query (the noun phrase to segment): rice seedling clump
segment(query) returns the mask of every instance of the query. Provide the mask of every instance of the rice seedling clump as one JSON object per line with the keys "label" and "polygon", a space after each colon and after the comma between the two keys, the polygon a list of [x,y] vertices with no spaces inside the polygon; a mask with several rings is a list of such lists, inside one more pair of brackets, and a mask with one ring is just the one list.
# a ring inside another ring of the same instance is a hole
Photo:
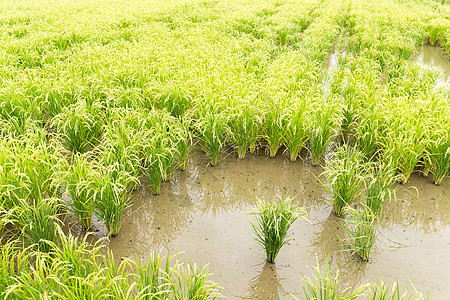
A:
{"label": "rice seedling clump", "polygon": [[268,262],[273,263],[279,252],[282,247],[289,242],[288,232],[291,225],[298,219],[306,218],[307,214],[304,209],[293,204],[291,198],[287,197],[283,197],[278,200],[271,201],[259,199],[256,201],[257,211],[252,213],[253,222],[251,223],[255,236],[254,241],[265,249]]}

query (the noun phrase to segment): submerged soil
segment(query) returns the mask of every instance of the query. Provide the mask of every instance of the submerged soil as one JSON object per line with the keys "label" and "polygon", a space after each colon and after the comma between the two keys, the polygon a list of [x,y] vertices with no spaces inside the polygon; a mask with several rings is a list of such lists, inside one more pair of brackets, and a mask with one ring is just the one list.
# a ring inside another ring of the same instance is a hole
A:
{"label": "submerged soil", "polygon": [[[169,246],[172,255],[177,251],[184,251],[191,261],[201,266],[209,263],[210,279],[218,282],[224,288],[222,292],[225,297],[232,299],[292,299],[292,295],[302,300],[302,274],[312,276],[316,260],[323,264],[327,256],[333,270],[339,269],[341,284],[346,287],[366,282],[376,282],[379,277],[389,285],[397,278],[403,288],[411,279],[415,287],[424,294],[431,290],[431,299],[445,299],[450,293],[448,279],[450,275],[448,250],[450,246],[450,180],[446,178],[440,187],[432,185],[432,178],[424,178],[417,174],[413,174],[408,185],[396,187],[395,200],[385,205],[384,213],[379,225],[379,233],[370,262],[365,263],[347,252],[343,252],[342,242],[338,239],[345,234],[336,222],[343,222],[333,214],[327,191],[319,182],[322,168],[312,167],[307,159],[290,162],[287,156],[280,154],[271,160],[263,153],[248,155],[242,160],[237,160],[234,152],[229,150],[214,168],[209,166],[207,157],[199,151],[192,154],[185,171],[176,171],[171,181],[164,184],[160,196],[152,195],[150,187],[145,183],[134,192],[132,206],[127,212],[119,236],[110,239],[109,246],[118,261],[123,257],[148,259],[152,250],[160,251],[165,255]],[[265,252],[252,239],[253,235],[250,224],[254,198],[276,198],[285,195],[294,197],[297,204],[306,208],[309,213],[309,221],[299,220],[294,223],[291,230],[291,241],[282,248],[275,264],[265,263]],[[105,234],[104,228],[96,222],[99,237]],[[83,234],[78,224],[74,223],[71,230]]]}

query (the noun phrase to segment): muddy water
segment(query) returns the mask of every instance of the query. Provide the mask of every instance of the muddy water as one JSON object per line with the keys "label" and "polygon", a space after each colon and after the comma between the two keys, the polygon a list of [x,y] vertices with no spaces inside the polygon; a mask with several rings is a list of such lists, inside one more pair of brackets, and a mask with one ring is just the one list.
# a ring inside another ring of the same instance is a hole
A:
{"label": "muddy water", "polygon": [[[415,287],[425,293],[431,290],[431,299],[445,299],[449,296],[450,260],[448,253],[450,246],[450,180],[446,179],[440,187],[433,186],[431,178],[425,178],[413,174],[408,185],[396,187],[396,201],[387,204],[379,228],[379,233],[370,262],[364,263],[348,253],[340,251],[342,247],[338,237],[345,235],[337,223],[342,221],[332,214],[326,190],[321,186],[316,177],[320,175],[322,169],[311,167],[307,161],[298,160],[292,164],[286,156],[280,155],[271,160],[263,154],[247,156],[244,160],[237,160],[233,152],[229,151],[216,167],[208,166],[208,159],[201,153],[194,153],[189,160],[187,170],[183,172],[177,171],[171,181],[164,184],[161,195],[155,197],[145,183],[134,192],[134,204],[128,211],[119,235],[109,241],[109,246],[118,261],[123,257],[149,258],[150,251],[163,249],[164,255],[170,243],[172,255],[176,251],[185,251],[191,261],[200,265],[209,264],[212,280],[218,281],[223,288],[223,295],[230,299],[292,299],[292,295],[303,300],[301,274],[312,275],[317,260],[322,264],[328,257],[333,270],[339,269],[342,286],[353,286],[367,281],[374,282],[379,278],[390,284],[397,278],[403,287],[409,280],[413,280]],[[295,202],[307,208],[310,222],[299,220],[294,223],[290,243],[282,248],[275,264],[265,263],[265,252],[257,245],[252,243],[252,232],[248,213],[253,210],[253,197],[275,198],[284,195],[295,196]],[[104,235],[104,229],[96,222],[97,237]],[[73,225],[72,230],[77,231],[78,225]]]}
{"label": "muddy water", "polygon": [[441,47],[433,46],[427,44],[422,46],[418,48],[417,53],[412,57],[412,61],[413,61],[426,68],[431,68],[438,69],[441,74],[440,78],[438,79],[437,86],[441,86],[446,84],[450,86],[450,61],[449,57]]}

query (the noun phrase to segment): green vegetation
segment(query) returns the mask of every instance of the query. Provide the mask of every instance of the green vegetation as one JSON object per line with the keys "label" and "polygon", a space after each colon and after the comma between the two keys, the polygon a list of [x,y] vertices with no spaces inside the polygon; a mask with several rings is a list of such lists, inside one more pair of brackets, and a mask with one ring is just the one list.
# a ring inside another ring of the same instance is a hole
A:
{"label": "green vegetation", "polygon": [[0,250],[0,294],[6,298],[23,299],[57,298],[70,299],[202,299],[214,299],[219,296],[220,287],[207,279],[208,275],[205,268],[200,270],[195,265],[182,263],[178,255],[165,259],[165,266],[159,254],[151,253],[147,264],[140,261],[125,260],[117,267],[109,251],[105,257],[103,245],[92,245],[87,242],[88,235],[80,241],[70,235],[66,236],[58,227],[57,234],[58,239],[54,241],[42,240],[42,244],[46,244],[46,251],[33,251],[29,248],[24,248],[14,242],[7,242]]}
{"label": "green vegetation", "polygon": [[381,300],[390,299],[388,300],[412,299],[416,299],[420,300],[425,299],[423,295],[415,289],[411,282],[405,288],[400,289],[398,282],[394,282],[392,288],[387,287],[383,281],[379,280],[375,283],[367,284],[363,284],[352,289],[350,288],[340,289],[339,274],[337,271],[335,275],[333,275],[327,259],[326,261],[325,267],[323,271],[318,263],[314,268],[317,274],[314,275],[314,280],[304,275],[302,279],[306,284],[307,287],[303,288],[304,295],[307,300],[328,299],[342,300],[361,299]]}
{"label": "green vegetation", "polygon": [[343,216],[345,208],[353,203],[359,195],[364,182],[365,168],[362,162],[363,154],[355,149],[346,145],[337,149],[333,156],[324,167],[328,182],[327,187],[332,197],[333,210],[336,215]]}
{"label": "green vegetation", "polygon": [[365,200],[364,204],[373,214],[375,218],[379,218],[381,214],[384,205],[386,201],[390,198],[391,194],[391,188],[394,182],[393,171],[381,165],[379,166],[372,166],[370,171],[367,177],[367,186],[365,196]]}
{"label": "green vegetation", "polygon": [[255,242],[265,249],[268,262],[273,263],[279,252],[282,247],[289,242],[288,231],[293,222],[300,218],[306,218],[307,214],[305,210],[292,204],[292,200],[288,197],[283,197],[276,201],[269,202],[268,200],[263,200],[259,199],[256,203],[258,211],[251,213],[254,216],[251,224],[256,237],[254,238]]}
{"label": "green vegetation", "polygon": [[[166,296],[142,285],[148,280],[144,275],[131,287],[124,267],[112,277],[112,262],[94,263],[96,270],[73,275],[55,247],[66,243],[56,228],[72,213],[86,230],[91,228],[93,215],[101,219],[111,237],[118,235],[126,209],[132,205],[133,191],[139,184],[149,184],[156,196],[177,169],[184,170],[193,147],[200,146],[213,166],[219,164],[225,147],[234,146],[240,159],[262,147],[271,158],[284,150],[292,162],[300,157],[315,166],[324,164],[334,212],[339,215],[362,194],[366,212],[352,210],[349,230],[351,248],[367,260],[375,235],[374,222],[379,219],[394,182],[407,183],[413,172],[432,173],[435,185],[444,184],[450,172],[449,86],[436,88],[439,71],[412,63],[410,59],[420,45],[429,43],[450,53],[450,6],[443,1],[389,0],[305,0],[248,0],[117,1],[63,0],[59,5],[47,0],[31,1],[1,1],[0,9],[0,231],[22,244],[6,243],[2,248],[2,292],[12,297],[32,298],[27,292],[47,290],[51,299],[53,288],[62,294],[80,291],[67,298],[96,298],[106,294],[124,298]],[[273,261],[284,242],[288,228],[303,212],[282,199],[280,206],[259,201],[261,222],[254,225],[260,243],[266,248],[269,261]],[[205,272],[190,265],[171,268],[174,282],[159,282],[173,292],[169,298],[184,298],[196,287],[204,292]],[[14,266],[6,265],[10,259],[23,262],[25,272],[13,272]],[[139,272],[150,272],[151,265],[134,265]],[[55,284],[67,277],[67,287]],[[96,249],[85,255],[100,257]],[[309,157],[302,157],[302,149],[308,149]]]}
{"label": "green vegetation", "polygon": [[360,208],[356,209],[349,207],[346,210],[350,218],[347,221],[347,223],[340,224],[345,230],[348,238],[342,239],[348,248],[347,250],[357,254],[363,261],[369,261],[371,250],[375,242],[377,234],[376,229],[377,223],[373,212],[367,207]]}
{"label": "green vegetation", "polygon": [[314,275],[314,280],[307,276],[303,276],[302,280],[306,283],[306,287],[303,288],[304,295],[306,300],[327,299],[337,300],[344,299],[349,300],[356,299],[362,294],[367,287],[366,285],[360,286],[355,289],[351,291],[349,288],[343,289],[340,288],[338,277],[339,277],[339,273],[337,273],[333,276],[327,259],[326,263],[325,270],[321,270],[320,266],[317,261],[317,266],[314,268],[317,274]]}

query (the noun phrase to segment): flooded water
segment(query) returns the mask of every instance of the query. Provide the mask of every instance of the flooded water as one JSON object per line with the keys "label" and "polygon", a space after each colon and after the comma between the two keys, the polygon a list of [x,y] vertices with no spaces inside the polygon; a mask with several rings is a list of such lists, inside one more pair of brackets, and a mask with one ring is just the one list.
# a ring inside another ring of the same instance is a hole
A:
{"label": "flooded water", "polygon": [[436,46],[432,46],[427,44],[419,47],[416,53],[412,58],[412,62],[413,61],[426,68],[431,68],[439,70],[441,74],[440,78],[438,79],[437,86],[447,85],[450,86],[450,60],[449,56],[445,52],[443,48]]}
{"label": "flooded water", "polygon": [[[163,185],[161,196],[153,196],[150,188],[144,183],[134,192],[132,205],[128,211],[118,237],[110,239],[109,246],[118,261],[123,257],[132,257],[148,258],[152,250],[167,252],[169,245],[172,253],[183,250],[192,262],[202,265],[209,264],[210,279],[218,282],[223,288],[222,294],[229,299],[293,299],[292,295],[302,300],[302,274],[311,276],[317,259],[321,264],[328,258],[333,270],[339,269],[342,286],[352,286],[366,282],[375,282],[379,277],[389,285],[397,278],[403,287],[411,280],[419,291],[426,293],[431,290],[431,299],[445,299],[449,296],[450,260],[448,253],[450,245],[450,180],[446,179],[440,187],[432,185],[432,179],[413,174],[408,185],[397,187],[396,194],[397,201],[386,204],[384,214],[379,225],[379,233],[370,262],[365,263],[347,252],[342,252],[342,244],[339,238],[345,234],[336,222],[343,222],[331,212],[332,208],[328,202],[329,195],[319,182],[321,167],[311,167],[308,161],[289,162],[288,157],[280,154],[271,160],[264,154],[247,156],[242,160],[237,160],[235,153],[228,151],[215,167],[208,166],[209,159],[199,151],[192,154],[185,171],[176,171],[172,180]],[[276,198],[285,195],[293,196],[297,204],[305,207],[309,213],[309,221],[297,220],[291,230],[291,241],[281,249],[275,264],[266,263],[264,250],[252,242],[253,234],[250,225],[251,217],[247,214],[253,210],[253,198]],[[96,221],[97,236],[105,235],[104,228]],[[71,230],[81,233],[79,226],[75,222]]]}

